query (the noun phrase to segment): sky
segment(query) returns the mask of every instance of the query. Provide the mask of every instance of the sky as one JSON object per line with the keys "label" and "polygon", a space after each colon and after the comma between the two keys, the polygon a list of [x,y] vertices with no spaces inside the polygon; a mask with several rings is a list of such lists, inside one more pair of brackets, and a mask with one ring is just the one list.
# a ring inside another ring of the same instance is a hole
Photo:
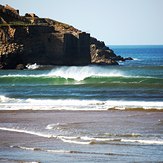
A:
{"label": "sky", "polygon": [[81,30],[92,34],[90,35],[100,40],[105,42],[106,45],[163,45],[163,0],[46,0],[48,1],[42,0],[0,0],[0,4],[4,5],[7,4],[15,8],[20,10],[20,15],[25,15],[25,13],[34,13],[40,17],[49,18],[69,24]]}

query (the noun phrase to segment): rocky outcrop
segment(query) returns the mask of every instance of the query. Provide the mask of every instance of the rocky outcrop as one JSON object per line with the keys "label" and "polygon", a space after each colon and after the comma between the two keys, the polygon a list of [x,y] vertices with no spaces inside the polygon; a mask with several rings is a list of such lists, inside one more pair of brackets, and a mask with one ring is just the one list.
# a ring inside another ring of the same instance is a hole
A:
{"label": "rocky outcrop", "polygon": [[60,33],[56,32],[53,26],[41,25],[42,26],[35,25],[30,26],[20,26],[0,27],[1,46],[0,53],[0,58],[1,68],[7,69],[10,68],[15,68],[19,64],[32,64],[34,63],[46,65],[86,65],[91,63],[90,50],[90,35],[86,33],[79,33],[78,38],[70,33]]}
{"label": "rocky outcrop", "polygon": [[28,13],[24,16],[19,16],[19,10],[16,10],[9,6],[4,6],[0,5],[0,65],[0,69],[22,69],[28,64],[33,64],[35,63],[43,65],[80,65],[97,64],[101,64],[118,65],[117,61],[123,58],[117,57],[112,50],[105,46],[104,42],[101,42],[94,38],[89,36],[91,35],[81,31],[73,27],[63,23],[49,19],[40,18],[34,14],[28,14]]}
{"label": "rocky outcrop", "polygon": [[117,60],[116,62],[117,55],[113,52],[114,51],[105,46],[105,43],[97,40],[96,38],[91,38],[90,53],[91,51],[90,55],[91,53],[91,59],[92,63],[97,64],[105,64],[114,65],[118,65]]}

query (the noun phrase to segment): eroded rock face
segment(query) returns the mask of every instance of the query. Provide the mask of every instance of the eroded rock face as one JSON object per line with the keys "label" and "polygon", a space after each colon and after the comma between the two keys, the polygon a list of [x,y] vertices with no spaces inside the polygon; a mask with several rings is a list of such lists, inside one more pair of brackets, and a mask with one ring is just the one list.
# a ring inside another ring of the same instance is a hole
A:
{"label": "eroded rock face", "polygon": [[114,52],[114,51],[105,46],[104,42],[101,42],[97,40],[94,38],[93,37],[91,43],[90,47],[91,61],[93,64],[112,65],[118,65],[118,62],[116,62],[120,59],[117,59],[117,55]]}
{"label": "eroded rock face", "polygon": [[118,65],[117,61],[124,59],[121,57],[116,55],[112,50],[105,46],[105,43],[97,40],[96,38],[90,37],[90,34],[81,31],[73,27],[63,23],[49,19],[41,18],[38,17],[34,14],[26,14],[26,16],[20,16],[18,11],[9,6],[4,6],[0,5],[0,14],[1,18],[0,25],[0,69],[23,69],[28,64],[33,64],[35,63],[43,65],[80,65],[97,64],[101,64]]}
{"label": "eroded rock face", "polygon": [[70,33],[63,33],[55,31],[54,27],[45,25],[46,26],[31,25],[33,26],[13,26],[0,28],[1,47],[0,50],[0,60],[1,68],[7,69],[10,68],[15,68],[19,64],[23,64],[25,65],[31,63],[35,63],[45,65],[86,65],[91,63],[90,50],[90,35],[86,33],[80,33],[76,36]]}

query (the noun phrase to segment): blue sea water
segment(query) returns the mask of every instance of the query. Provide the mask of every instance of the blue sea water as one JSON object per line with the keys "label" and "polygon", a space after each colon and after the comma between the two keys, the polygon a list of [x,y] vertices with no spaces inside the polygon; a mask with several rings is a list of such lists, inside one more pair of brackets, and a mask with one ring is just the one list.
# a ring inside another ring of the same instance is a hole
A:
{"label": "blue sea water", "polygon": [[[64,162],[93,162],[163,162],[163,64],[163,46],[109,46],[114,50],[116,54],[125,57],[133,57],[132,61],[119,62],[119,66],[103,66],[99,65],[79,66],[46,67],[45,69],[40,65],[30,65],[28,70],[18,71],[20,70],[0,70],[0,162],[39,162],[43,163]],[[42,70],[36,70],[39,66]]]}
{"label": "blue sea water", "polygon": [[[92,109],[127,108],[136,108],[163,109],[163,46],[112,46],[111,48],[114,50],[116,54],[125,57],[131,57],[135,60],[131,61],[119,62],[120,66],[100,66],[95,65],[83,66],[74,66],[68,67],[64,66],[51,68],[46,70],[34,70],[38,65],[31,66],[32,70],[26,70],[22,71],[14,70],[0,70],[0,93],[1,109],[39,109],[47,109],[51,110],[56,109]],[[96,105],[97,103],[101,105],[97,108]],[[49,107],[46,105],[48,100]],[[77,102],[81,105],[76,106]]]}

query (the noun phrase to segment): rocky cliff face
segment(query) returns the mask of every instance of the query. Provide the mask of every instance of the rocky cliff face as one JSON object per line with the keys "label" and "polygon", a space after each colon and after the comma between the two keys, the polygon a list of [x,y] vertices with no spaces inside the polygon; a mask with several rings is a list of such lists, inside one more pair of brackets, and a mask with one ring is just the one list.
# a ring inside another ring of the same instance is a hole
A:
{"label": "rocky cliff face", "polygon": [[20,16],[18,11],[9,6],[0,6],[0,69],[16,69],[14,68],[23,69],[27,64],[31,64],[35,63],[45,65],[87,65],[92,63],[95,64],[109,64],[113,65],[116,64],[117,57],[111,49],[107,48],[103,42],[101,42],[94,38],[90,37],[90,34],[78,30],[71,26],[49,19],[39,18],[34,14],[26,14],[26,16]]}

